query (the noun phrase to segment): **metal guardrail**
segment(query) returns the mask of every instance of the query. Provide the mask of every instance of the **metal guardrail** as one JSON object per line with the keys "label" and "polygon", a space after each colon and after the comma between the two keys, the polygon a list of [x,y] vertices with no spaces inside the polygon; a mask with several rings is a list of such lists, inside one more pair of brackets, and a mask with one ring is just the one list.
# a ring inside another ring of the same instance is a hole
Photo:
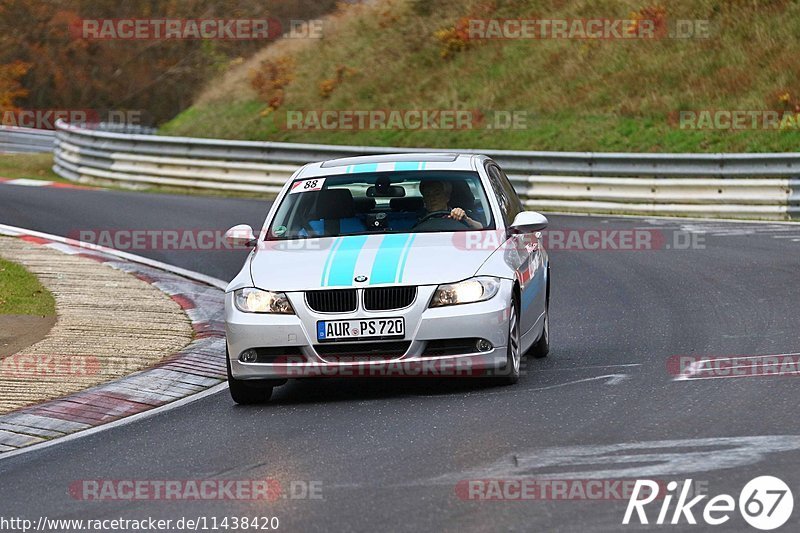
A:
{"label": "metal guardrail", "polygon": [[[12,126],[0,126],[0,153],[43,153],[52,152],[55,147],[56,131]],[[127,134],[154,134],[157,129],[138,125],[106,123],[93,124],[93,128],[103,131]]]}
{"label": "metal guardrail", "polygon": [[[772,154],[637,154],[534,152],[487,150],[457,150],[469,153],[485,153],[502,165],[529,208],[545,211],[701,216],[783,220],[800,216],[800,153]],[[55,146],[54,171],[65,178],[81,181],[98,179],[132,183],[269,193],[276,193],[298,166],[309,162],[357,155],[414,152],[420,149],[301,144],[173,137],[113,132],[81,128],[58,122]],[[423,150],[427,152],[450,152],[454,150]]]}
{"label": "metal guardrail", "polygon": [[7,153],[44,153],[54,151],[55,131],[18,127],[0,126],[0,152]]}

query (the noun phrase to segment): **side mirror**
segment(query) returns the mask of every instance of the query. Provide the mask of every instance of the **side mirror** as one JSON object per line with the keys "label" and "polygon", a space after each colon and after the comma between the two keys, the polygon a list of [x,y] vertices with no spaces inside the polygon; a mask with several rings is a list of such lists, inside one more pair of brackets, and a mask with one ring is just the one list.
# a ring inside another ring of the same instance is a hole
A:
{"label": "side mirror", "polygon": [[257,240],[254,235],[252,227],[246,224],[242,224],[233,227],[228,230],[225,235],[226,240],[232,247],[237,248],[246,247],[251,248],[257,246]]}
{"label": "side mirror", "polygon": [[510,233],[532,233],[544,230],[548,225],[548,219],[543,215],[537,212],[531,211],[523,211],[518,214],[511,225],[508,229]]}

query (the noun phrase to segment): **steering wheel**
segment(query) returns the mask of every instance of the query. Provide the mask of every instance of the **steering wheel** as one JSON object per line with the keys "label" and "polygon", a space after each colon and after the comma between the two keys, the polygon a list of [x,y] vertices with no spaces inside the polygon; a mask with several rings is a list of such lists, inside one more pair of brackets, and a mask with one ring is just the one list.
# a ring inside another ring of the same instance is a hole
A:
{"label": "steering wheel", "polygon": [[439,211],[434,211],[425,215],[422,219],[418,221],[416,225],[420,225],[420,224],[424,223],[433,218],[444,218],[450,215],[451,211],[447,210],[437,210]]}
{"label": "steering wheel", "polygon": [[414,226],[415,228],[435,218],[439,218],[446,219],[453,222],[462,224],[466,226],[466,222],[463,220],[457,220],[449,218],[451,211],[449,210],[438,210],[427,214],[420,219]]}

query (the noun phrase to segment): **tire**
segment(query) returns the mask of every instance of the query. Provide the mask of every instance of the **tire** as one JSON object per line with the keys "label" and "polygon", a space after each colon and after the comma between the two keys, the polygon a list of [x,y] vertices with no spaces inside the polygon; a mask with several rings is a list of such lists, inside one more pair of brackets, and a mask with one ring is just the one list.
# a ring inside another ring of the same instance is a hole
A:
{"label": "tire", "polygon": [[233,377],[231,370],[230,357],[226,349],[226,362],[229,391],[234,402],[241,405],[250,405],[264,403],[270,400],[273,390],[273,386],[271,381],[253,380],[239,380]]}
{"label": "tire", "polygon": [[525,354],[536,359],[541,359],[547,357],[550,348],[549,345],[549,312],[550,290],[550,286],[549,267],[548,269],[548,277],[546,291],[546,300],[545,307],[544,322],[542,334],[535,344]]}
{"label": "tire", "polygon": [[501,385],[511,385],[515,384],[519,381],[521,361],[522,356],[521,349],[521,343],[519,319],[519,307],[517,295],[514,294],[511,301],[509,321],[509,330],[507,346],[507,358],[505,366],[501,369],[501,375],[498,380]]}

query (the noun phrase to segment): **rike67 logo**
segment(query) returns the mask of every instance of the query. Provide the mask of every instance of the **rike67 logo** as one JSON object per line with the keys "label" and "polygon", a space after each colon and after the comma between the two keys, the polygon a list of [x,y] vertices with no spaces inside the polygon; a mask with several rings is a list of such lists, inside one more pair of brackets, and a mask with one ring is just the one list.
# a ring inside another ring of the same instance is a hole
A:
{"label": "rike67 logo", "polygon": [[[737,502],[732,495],[724,494],[718,495],[701,504],[709,496],[704,494],[690,498],[693,480],[687,479],[679,489],[679,483],[673,481],[667,484],[665,494],[660,494],[658,482],[648,480],[637,480],[630,498],[622,523],[626,525],[630,524],[634,514],[640,524],[649,524],[652,517],[648,517],[645,507],[658,499],[661,503],[659,512],[654,523],[658,525],[687,523],[693,525],[698,523],[695,513],[699,513],[705,523],[712,526],[722,525],[729,521],[737,506]],[[794,502],[791,490],[781,479],[771,476],[760,476],[747,483],[739,494],[738,501],[738,510],[745,521],[751,526],[760,530],[774,530],[785,524],[791,518]],[[677,495],[677,502],[674,509],[670,509],[672,501]]]}

